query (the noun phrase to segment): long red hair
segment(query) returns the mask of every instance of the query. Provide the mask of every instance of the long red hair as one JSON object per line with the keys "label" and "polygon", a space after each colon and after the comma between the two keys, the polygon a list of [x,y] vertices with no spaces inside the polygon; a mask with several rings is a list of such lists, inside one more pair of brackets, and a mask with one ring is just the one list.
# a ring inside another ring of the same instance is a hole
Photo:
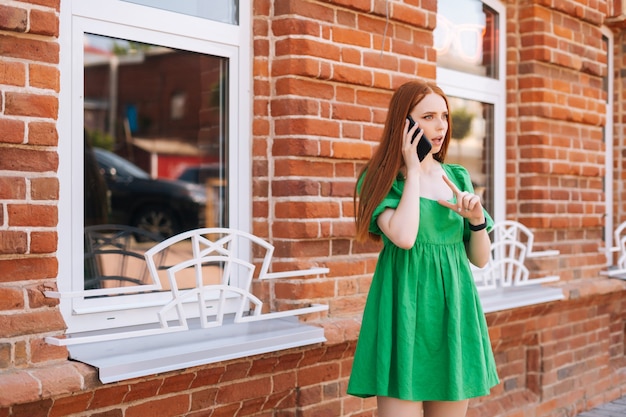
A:
{"label": "long red hair", "polygon": [[[363,177],[360,189],[356,185],[354,197],[356,228],[356,239],[363,242],[369,237],[380,241],[380,236],[369,233],[369,226],[373,212],[390,190],[395,179],[404,165],[402,154],[403,135],[406,118],[415,106],[428,94],[435,93],[443,98],[449,111],[448,101],[443,91],[435,84],[431,82],[416,80],[404,84],[395,91],[391,98],[383,132],[379,146],[370,160],[361,170],[359,178]],[[451,119],[440,151],[433,155],[434,159],[443,163],[445,158],[451,135]]]}

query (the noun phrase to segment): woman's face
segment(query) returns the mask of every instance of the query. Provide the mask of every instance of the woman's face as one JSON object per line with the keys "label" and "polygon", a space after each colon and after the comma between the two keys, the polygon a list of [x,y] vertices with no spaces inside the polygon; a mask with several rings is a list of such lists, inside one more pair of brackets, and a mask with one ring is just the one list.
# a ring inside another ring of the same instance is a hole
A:
{"label": "woman's face", "polygon": [[424,130],[424,135],[432,142],[432,149],[431,154],[435,154],[439,152],[444,142],[446,133],[448,128],[448,109],[445,101],[439,94],[431,93],[425,96],[412,110],[410,114],[420,127]]}

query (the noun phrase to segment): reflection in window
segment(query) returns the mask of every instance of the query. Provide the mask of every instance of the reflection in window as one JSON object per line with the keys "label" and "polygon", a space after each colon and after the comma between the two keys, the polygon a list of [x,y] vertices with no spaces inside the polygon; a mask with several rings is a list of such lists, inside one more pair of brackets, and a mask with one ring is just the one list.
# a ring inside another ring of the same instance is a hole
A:
{"label": "reflection in window", "polygon": [[237,25],[239,21],[238,16],[238,10],[239,0],[142,0],[123,0],[129,2],[170,11],[220,22]]}
{"label": "reflection in window", "polygon": [[452,131],[451,140],[446,157],[446,162],[463,165],[470,173],[476,193],[482,198],[483,204],[489,213],[493,213],[494,204],[493,185],[493,139],[494,135],[493,122],[493,105],[470,100],[453,97],[449,97],[450,106]]}
{"label": "reflection in window", "polygon": [[499,29],[498,14],[479,0],[438,0],[438,6],[437,25],[434,31],[434,47],[437,52],[438,60],[438,66],[473,74],[498,79],[498,47]]}
{"label": "reflection in window", "polygon": [[228,66],[227,59],[115,38],[86,34],[85,38],[84,59],[84,185],[85,267],[86,288],[91,289],[109,285],[124,286],[145,283],[143,252],[156,243],[177,233],[202,227],[228,227],[227,140],[226,90]]}

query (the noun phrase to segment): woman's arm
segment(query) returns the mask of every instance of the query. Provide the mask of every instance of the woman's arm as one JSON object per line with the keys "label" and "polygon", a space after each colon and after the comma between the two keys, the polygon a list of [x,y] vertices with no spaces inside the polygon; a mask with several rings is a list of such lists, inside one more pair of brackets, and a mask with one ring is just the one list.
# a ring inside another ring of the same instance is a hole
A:
{"label": "woman's arm", "polygon": [[377,218],[377,223],[382,232],[397,246],[403,249],[408,249],[412,248],[416,240],[419,227],[419,216],[420,212],[419,195],[420,190],[419,179],[419,175],[409,175],[406,180],[404,189],[399,203],[396,209],[389,208],[383,211]]}
{"label": "woman's arm", "polygon": [[402,152],[406,168],[406,178],[404,188],[397,208],[393,209],[389,208],[383,211],[377,218],[377,223],[382,232],[397,246],[404,249],[408,249],[412,248],[416,240],[419,226],[420,192],[420,186],[421,164],[417,155],[417,146],[421,138],[422,132],[417,136],[416,140],[411,141],[413,133],[417,130],[418,126],[416,123],[411,129],[408,129],[408,119],[405,123]]}
{"label": "woman's arm", "polygon": [[[482,268],[486,265],[489,259],[491,248],[491,241],[486,229],[486,228],[479,231],[471,231],[470,239],[466,246],[466,250],[469,261],[477,267]],[[483,215],[483,221],[477,221],[469,220],[470,224],[477,225],[484,223],[485,219]]]}

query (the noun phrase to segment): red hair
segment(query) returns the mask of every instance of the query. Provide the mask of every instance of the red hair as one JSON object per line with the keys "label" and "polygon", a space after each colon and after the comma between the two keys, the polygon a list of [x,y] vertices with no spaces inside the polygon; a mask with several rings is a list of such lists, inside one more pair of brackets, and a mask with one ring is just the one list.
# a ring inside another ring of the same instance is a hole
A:
{"label": "red hair", "polygon": [[[421,102],[426,95],[433,93],[442,96],[449,110],[448,100],[443,91],[435,83],[418,80],[405,83],[396,90],[391,98],[383,132],[379,146],[370,160],[362,169],[359,175],[360,180],[363,176],[359,190],[358,182],[355,188],[354,200],[355,204],[356,236],[359,241],[365,241],[368,236],[379,241],[381,236],[369,234],[369,227],[371,218],[375,209],[390,191],[394,181],[404,164],[402,153],[402,142],[406,118],[416,105]],[[443,163],[445,158],[451,135],[451,119],[449,123],[440,152],[433,155],[434,159]]]}

